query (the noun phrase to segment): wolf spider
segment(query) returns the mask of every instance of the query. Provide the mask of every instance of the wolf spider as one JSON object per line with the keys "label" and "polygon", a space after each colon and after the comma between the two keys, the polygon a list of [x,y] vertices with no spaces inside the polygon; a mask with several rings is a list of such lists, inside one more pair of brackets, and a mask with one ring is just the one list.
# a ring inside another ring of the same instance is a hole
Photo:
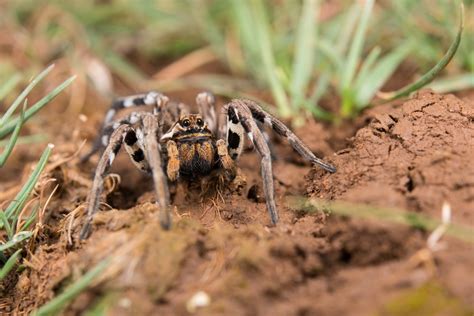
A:
{"label": "wolf spider", "polygon": [[[88,237],[93,216],[97,210],[105,176],[123,144],[135,167],[152,175],[157,202],[160,209],[159,217],[162,228],[168,229],[171,225],[168,180],[173,182],[179,179],[188,180],[203,177],[216,170],[226,172],[230,177],[235,176],[235,163],[242,151],[245,133],[261,156],[261,172],[265,197],[272,224],[276,224],[279,218],[275,203],[271,155],[264,132],[260,129],[264,125],[268,125],[280,136],[287,138],[292,147],[304,158],[330,172],[336,172],[335,168],[316,157],[296,135],[279,120],[265,111],[252,100],[236,99],[225,105],[224,110],[227,115],[227,123],[219,126],[215,110],[215,98],[211,93],[205,92],[197,94],[196,101],[199,108],[199,114],[190,114],[187,106],[181,103],[171,103],[166,95],[156,92],[120,98],[113,102],[105,117],[101,134],[96,140],[91,151],[82,158],[83,162],[96,152],[105,147],[96,169],[93,183],[89,197],[86,221],[80,235],[81,240]],[[154,107],[152,112],[133,112],[123,119],[116,121],[112,121],[116,113],[122,109],[149,105]]]}

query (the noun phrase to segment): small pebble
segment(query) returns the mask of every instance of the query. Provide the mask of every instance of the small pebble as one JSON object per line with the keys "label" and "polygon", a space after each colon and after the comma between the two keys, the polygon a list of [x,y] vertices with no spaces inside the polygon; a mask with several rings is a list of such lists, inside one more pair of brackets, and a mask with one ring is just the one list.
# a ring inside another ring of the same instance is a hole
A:
{"label": "small pebble", "polygon": [[210,303],[210,298],[208,294],[203,291],[198,291],[187,301],[186,306],[188,312],[193,313],[199,308],[208,306]]}

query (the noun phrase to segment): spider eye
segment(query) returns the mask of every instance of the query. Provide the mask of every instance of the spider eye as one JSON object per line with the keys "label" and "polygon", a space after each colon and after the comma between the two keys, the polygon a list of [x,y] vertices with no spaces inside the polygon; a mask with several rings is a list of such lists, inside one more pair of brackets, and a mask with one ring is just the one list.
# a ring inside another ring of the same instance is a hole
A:
{"label": "spider eye", "polygon": [[182,126],[187,127],[191,126],[190,125],[190,123],[189,119],[186,119],[182,121]]}
{"label": "spider eye", "polygon": [[197,125],[199,126],[203,126],[204,124],[203,120],[199,118],[197,120]]}

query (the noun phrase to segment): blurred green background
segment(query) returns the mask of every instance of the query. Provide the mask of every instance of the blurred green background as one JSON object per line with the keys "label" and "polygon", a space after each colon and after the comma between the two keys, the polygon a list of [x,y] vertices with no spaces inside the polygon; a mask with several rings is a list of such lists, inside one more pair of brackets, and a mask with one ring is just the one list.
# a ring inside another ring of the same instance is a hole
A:
{"label": "blurred green background", "polygon": [[[224,96],[250,96],[267,105],[276,105],[270,109],[285,118],[313,115],[319,119],[336,121],[342,118],[354,117],[364,108],[377,103],[377,92],[397,89],[418,79],[441,59],[455,38],[460,18],[459,1],[439,0],[348,1],[238,0],[134,0],[75,1],[45,0],[2,0],[0,6],[0,86],[13,77],[25,83],[47,65],[56,63],[56,69],[48,84],[56,85],[72,74],[77,75],[67,103],[61,110],[71,114],[87,113],[91,95],[107,100],[116,95],[151,90],[168,92],[188,90],[192,88],[207,89]],[[454,59],[437,77],[432,87],[441,92],[461,91],[474,87],[473,24],[474,18],[473,1],[465,1],[465,24],[463,38]]]}

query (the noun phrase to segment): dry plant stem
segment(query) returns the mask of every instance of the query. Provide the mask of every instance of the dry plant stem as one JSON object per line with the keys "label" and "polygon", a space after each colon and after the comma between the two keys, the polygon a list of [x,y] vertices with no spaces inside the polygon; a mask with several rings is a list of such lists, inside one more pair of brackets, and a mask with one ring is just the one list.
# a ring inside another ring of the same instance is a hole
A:
{"label": "dry plant stem", "polygon": [[[39,215],[40,221],[39,219],[38,223],[41,227],[45,221],[44,215],[46,211],[46,209],[51,200],[51,199],[59,187],[59,184],[57,184],[54,188],[49,196],[46,201],[42,209],[41,208],[40,217]],[[54,180],[53,178],[52,180]]]}
{"label": "dry plant stem", "polygon": [[153,74],[153,78],[159,80],[172,80],[180,77],[190,72],[199,67],[216,60],[217,58],[213,52],[210,47],[205,47],[194,51],[186,55],[169,65],[164,68],[154,75]]}
{"label": "dry plant stem", "polygon": [[35,201],[40,200],[37,198],[33,198],[25,204],[25,205],[19,214],[18,217],[16,225],[15,234],[21,231],[20,229],[22,225],[23,224],[21,220],[26,211],[30,209],[30,205],[34,203]]}

